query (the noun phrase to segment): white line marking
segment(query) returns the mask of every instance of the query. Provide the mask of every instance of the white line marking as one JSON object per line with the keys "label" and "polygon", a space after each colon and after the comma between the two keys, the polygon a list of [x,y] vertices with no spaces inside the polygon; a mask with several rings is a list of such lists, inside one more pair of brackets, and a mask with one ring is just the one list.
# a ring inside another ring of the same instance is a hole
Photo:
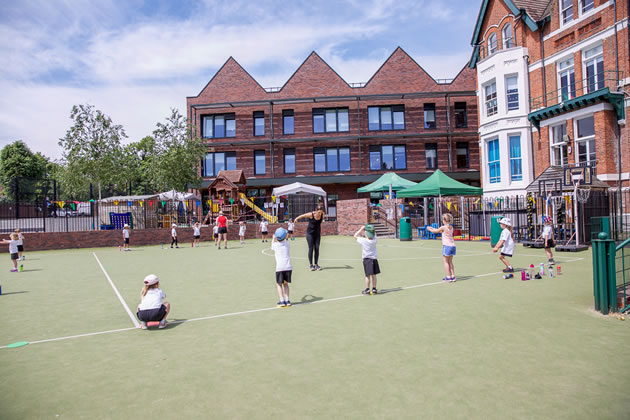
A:
{"label": "white line marking", "polygon": [[140,327],[138,322],[128,306],[122,297],[108,274],[101,263],[99,259],[93,251],[92,253],[100,267],[102,271],[105,275],[111,286],[118,297],[121,303],[128,314],[133,323],[136,329]]}

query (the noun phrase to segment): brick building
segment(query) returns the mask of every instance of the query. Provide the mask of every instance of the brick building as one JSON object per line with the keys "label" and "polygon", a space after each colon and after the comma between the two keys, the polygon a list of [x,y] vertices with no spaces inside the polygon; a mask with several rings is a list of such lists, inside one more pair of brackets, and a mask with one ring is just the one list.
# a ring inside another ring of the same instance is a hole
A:
{"label": "brick building", "polygon": [[[472,42],[474,49],[470,64],[478,72],[481,133],[480,144],[484,190],[498,190],[497,185],[510,185],[510,177],[514,173],[513,150],[508,143],[516,127],[510,126],[510,104],[514,96],[527,98],[521,102],[530,124],[527,150],[532,151],[523,167],[530,164],[533,177],[537,178],[550,167],[590,166],[599,179],[613,186],[630,187],[630,149],[629,130],[625,122],[627,110],[630,62],[628,24],[628,2],[600,0],[482,0]],[[487,122],[497,125],[496,134],[482,128]],[[527,79],[518,84],[509,82],[514,76]],[[501,142],[500,131],[509,139]]]}
{"label": "brick building", "polygon": [[367,83],[348,84],[314,51],[281,88],[265,89],[231,57],[227,61],[197,96],[187,98],[188,115],[209,148],[201,167],[203,178],[202,195],[207,194],[207,187],[221,169],[242,169],[246,178],[247,195],[251,197],[269,196],[273,187],[298,181],[323,187],[328,194],[330,206],[334,207],[336,199],[353,199],[358,197],[357,188],[373,181],[385,172],[393,171],[411,180],[420,181],[439,168],[454,178],[472,185],[479,185],[479,163],[477,139],[477,109],[475,71],[466,67],[452,80],[434,80],[402,48],[397,48]]}

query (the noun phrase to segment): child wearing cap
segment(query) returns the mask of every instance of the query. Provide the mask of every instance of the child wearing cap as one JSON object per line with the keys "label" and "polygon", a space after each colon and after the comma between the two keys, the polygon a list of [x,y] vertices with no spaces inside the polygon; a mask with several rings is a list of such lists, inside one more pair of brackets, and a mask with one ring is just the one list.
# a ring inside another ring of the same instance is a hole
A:
{"label": "child wearing cap", "polygon": [[288,232],[288,239],[286,240],[293,240],[295,239],[293,235],[294,231],[294,228],[295,224],[292,218],[290,218],[288,222],[287,228]]}
{"label": "child wearing cap", "polygon": [[509,273],[513,273],[514,271],[513,267],[509,263],[506,257],[512,257],[513,255],[515,244],[513,238],[511,219],[505,217],[498,221],[502,229],[501,235],[499,241],[493,249],[493,253],[496,253],[501,246],[501,252],[499,259],[503,262],[506,267],[502,272]]}
{"label": "child wearing cap", "polygon": [[292,267],[290,257],[290,247],[288,241],[286,241],[287,235],[287,231],[282,228],[277,228],[272,239],[271,249],[275,252],[276,266],[276,284],[279,297],[278,307],[287,307],[291,306],[289,295],[289,284],[291,283]]}
{"label": "child wearing cap", "polygon": [[245,238],[246,226],[244,222],[240,220],[239,225],[239,234],[240,244],[244,244],[245,242]]}
{"label": "child wearing cap", "polygon": [[544,216],[543,219],[544,225],[542,233],[542,237],[544,241],[544,248],[550,264],[554,264],[555,263],[551,249],[555,246],[553,228],[552,224],[552,220],[549,216]]}
{"label": "child wearing cap", "polygon": [[443,250],[443,260],[446,276],[443,280],[445,282],[455,282],[456,280],[454,272],[453,258],[456,254],[456,247],[453,235],[453,216],[449,213],[444,213],[442,216],[443,225],[438,228],[434,228],[428,225],[427,230],[433,233],[440,233],[442,237]]}
{"label": "child wearing cap", "polygon": [[125,252],[130,250],[129,246],[130,234],[130,227],[128,224],[124,224],[124,226],[122,232],[124,243],[123,247]]}
{"label": "child wearing cap", "polygon": [[177,226],[174,222],[172,225],[171,235],[172,239],[171,244],[171,248],[173,248],[173,244],[175,244],[176,248],[178,248],[177,233],[176,228]]}
{"label": "child wearing cap", "polygon": [[18,272],[17,264],[18,256],[18,244],[19,240],[18,234],[14,232],[10,234],[10,240],[2,239],[2,243],[9,243],[9,251],[10,257],[12,264],[12,268],[9,272]]}
{"label": "child wearing cap", "polygon": [[159,278],[153,274],[145,276],[144,285],[141,294],[141,301],[137,309],[137,316],[141,323],[141,329],[147,329],[147,322],[152,322],[159,321],[159,328],[165,328],[167,315],[170,311],[170,304],[162,300],[166,298],[165,294],[159,287]]}
{"label": "child wearing cap", "polygon": [[193,246],[199,247],[200,239],[200,232],[201,234],[200,228],[200,224],[199,222],[195,222],[193,226]]}
{"label": "child wearing cap", "polygon": [[[369,224],[361,227],[354,235],[357,241],[362,247],[362,254],[366,288],[362,293],[368,295],[377,294],[376,283],[376,275],[380,273],[380,269],[377,258],[377,250],[376,246],[377,242],[374,226]],[[364,232],[364,237],[360,237],[362,232]],[[370,291],[370,280],[372,287]]]}

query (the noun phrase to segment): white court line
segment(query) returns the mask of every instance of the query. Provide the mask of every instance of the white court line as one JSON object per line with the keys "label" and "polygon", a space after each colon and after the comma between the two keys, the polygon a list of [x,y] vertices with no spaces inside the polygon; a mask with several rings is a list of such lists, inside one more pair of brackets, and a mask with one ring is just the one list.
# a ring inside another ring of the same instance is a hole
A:
{"label": "white court line", "polygon": [[140,325],[126,303],[123,299],[110,277],[104,268],[99,259],[93,251],[92,253],[94,257],[98,263],[102,271],[105,275],[111,286],[118,297],[121,303],[128,314],[133,323],[135,327],[139,329]]}

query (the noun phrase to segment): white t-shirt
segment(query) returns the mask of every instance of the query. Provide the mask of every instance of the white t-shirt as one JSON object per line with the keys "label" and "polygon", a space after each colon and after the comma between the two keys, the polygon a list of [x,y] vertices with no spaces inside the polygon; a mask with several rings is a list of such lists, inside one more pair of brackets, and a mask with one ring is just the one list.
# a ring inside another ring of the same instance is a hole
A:
{"label": "white t-shirt", "polygon": [[288,223],[288,229],[289,231],[293,231],[294,229],[294,223]]}
{"label": "white t-shirt", "polygon": [[213,233],[216,234],[218,234],[218,225],[214,225],[213,229]]}
{"label": "white t-shirt", "polygon": [[285,240],[277,242],[279,241],[272,242],[271,247],[275,254],[276,264],[276,272],[283,271],[288,271],[292,270],[292,267],[290,257],[290,248],[289,243]]}
{"label": "white t-shirt", "polygon": [[130,237],[130,233],[129,229],[123,229],[123,236],[124,238],[128,238]]}
{"label": "white t-shirt", "polygon": [[18,233],[18,245],[23,245],[23,237],[22,233]]}
{"label": "white t-shirt", "polygon": [[167,297],[162,290],[158,288],[154,289],[148,289],[147,294],[143,297],[138,309],[141,310],[156,309],[161,307],[163,299]]}
{"label": "white t-shirt", "polygon": [[19,240],[10,240],[9,245],[9,253],[12,254],[18,253],[18,250]]}
{"label": "white t-shirt", "polygon": [[552,235],[553,229],[551,225],[546,225],[543,227],[542,236],[545,239],[551,239]]}
{"label": "white t-shirt", "polygon": [[246,227],[245,225],[241,225],[239,228],[239,236],[243,236],[245,235]]}
{"label": "white t-shirt", "polygon": [[501,234],[500,239],[501,240],[505,241],[504,242],[501,252],[502,253],[510,255],[513,255],[515,244],[511,234],[509,230],[507,228],[503,230]]}
{"label": "white t-shirt", "polygon": [[172,237],[177,237],[177,232],[175,228],[173,226],[171,233]]}
{"label": "white t-shirt", "polygon": [[200,227],[198,226],[193,226],[193,235],[196,236],[200,236]]}
{"label": "white t-shirt", "polygon": [[268,230],[268,222],[265,220],[264,219],[261,223],[261,232],[267,232]]}
{"label": "white t-shirt", "polygon": [[362,258],[377,259],[377,250],[376,246],[377,242],[377,238],[369,239],[364,237],[358,237],[357,241],[362,247]]}

